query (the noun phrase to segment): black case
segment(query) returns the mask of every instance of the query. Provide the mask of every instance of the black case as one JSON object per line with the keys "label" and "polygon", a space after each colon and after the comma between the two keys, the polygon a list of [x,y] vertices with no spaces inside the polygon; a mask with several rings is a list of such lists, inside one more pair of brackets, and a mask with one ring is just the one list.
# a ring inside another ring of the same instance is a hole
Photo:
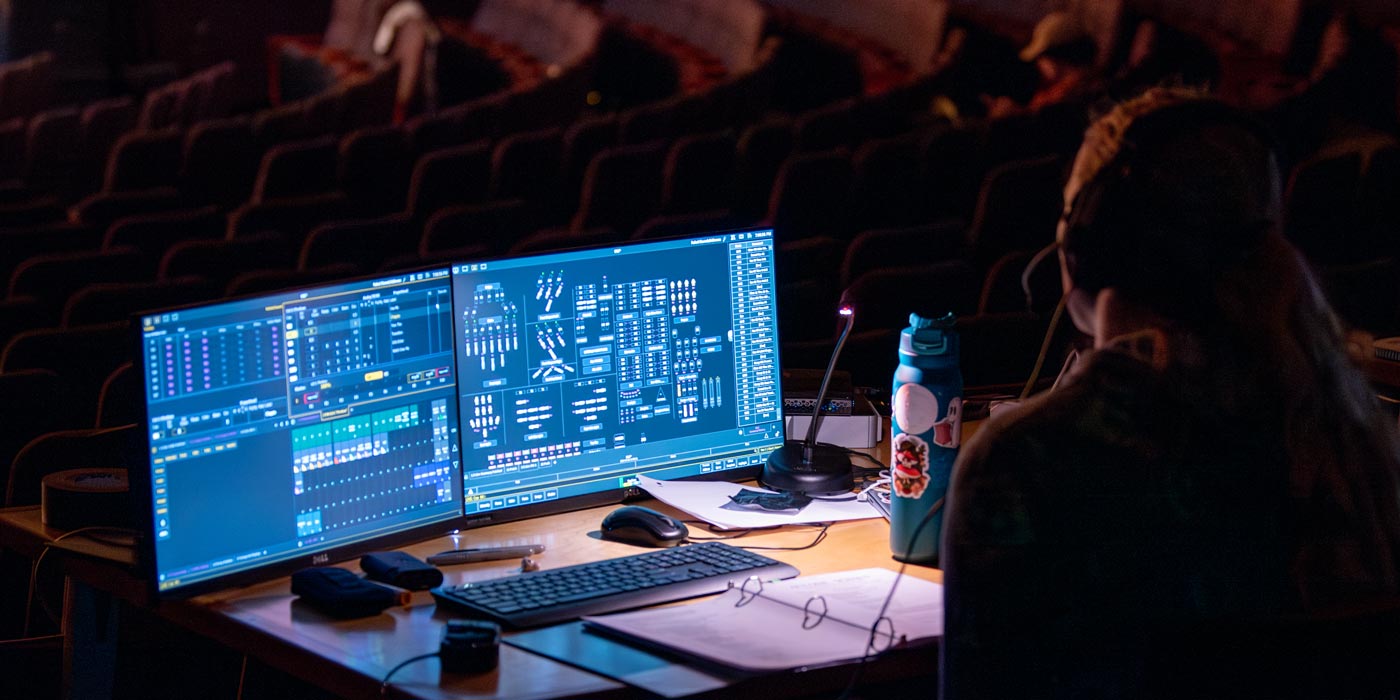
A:
{"label": "black case", "polygon": [[333,567],[302,569],[291,576],[291,589],[294,594],[324,613],[340,618],[348,619],[375,615],[399,601],[399,593],[387,587],[362,579],[349,570]]}
{"label": "black case", "polygon": [[401,551],[371,552],[360,559],[360,565],[370,579],[410,590],[425,590],[441,585],[443,578],[442,572],[437,568]]}

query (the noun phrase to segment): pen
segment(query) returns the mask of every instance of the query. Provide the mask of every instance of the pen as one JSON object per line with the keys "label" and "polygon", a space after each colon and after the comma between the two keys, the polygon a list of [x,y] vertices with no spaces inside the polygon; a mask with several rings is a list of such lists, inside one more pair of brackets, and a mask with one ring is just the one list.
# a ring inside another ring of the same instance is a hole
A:
{"label": "pen", "polygon": [[472,548],[446,551],[427,557],[427,562],[434,565],[447,565],[476,562],[509,559],[533,555],[545,551],[545,546],[537,544],[498,547]]}

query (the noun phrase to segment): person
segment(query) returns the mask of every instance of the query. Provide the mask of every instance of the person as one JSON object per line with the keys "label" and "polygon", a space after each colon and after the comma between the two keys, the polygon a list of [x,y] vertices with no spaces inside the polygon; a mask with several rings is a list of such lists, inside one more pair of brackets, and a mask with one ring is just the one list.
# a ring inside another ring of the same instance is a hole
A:
{"label": "person", "polygon": [[397,61],[399,65],[399,78],[396,93],[395,122],[401,122],[409,114],[432,112],[437,109],[437,51],[442,38],[439,30],[423,5],[416,0],[382,0],[383,13],[373,39],[372,48],[376,54]]}
{"label": "person", "polygon": [[988,117],[995,119],[1026,112],[1033,113],[1050,106],[1080,99],[1092,92],[1096,86],[1095,62],[1097,46],[1075,17],[1068,12],[1056,11],[1046,15],[1034,28],[1031,40],[1018,55],[1022,61],[1034,65],[1039,81],[1035,92],[1024,107],[1008,96],[984,97]]}
{"label": "person", "polygon": [[1245,116],[1197,93],[1158,88],[1120,105],[1088,129],[1065,188],[1066,213],[1057,236],[1069,317],[1093,342],[1093,349],[1056,388],[990,420],[964,447],[953,470],[940,554],[945,577],[946,628],[941,653],[943,698],[1241,697],[1261,693],[1255,682],[1272,683],[1281,696],[1305,691],[1250,634],[1274,621],[1323,619],[1338,610],[1400,610],[1400,448],[1394,431],[1344,350],[1342,331],[1300,256],[1279,233],[1279,177],[1266,135]]}

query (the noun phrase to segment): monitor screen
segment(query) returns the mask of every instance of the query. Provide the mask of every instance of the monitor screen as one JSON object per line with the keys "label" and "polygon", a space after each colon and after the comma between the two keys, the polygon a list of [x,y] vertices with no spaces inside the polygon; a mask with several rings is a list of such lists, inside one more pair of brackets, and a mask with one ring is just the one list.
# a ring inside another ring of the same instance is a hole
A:
{"label": "monitor screen", "polygon": [[464,512],[469,526],[616,499],[642,473],[661,479],[692,477],[727,479],[750,476],[783,441],[772,230],[757,230],[461,264],[452,266],[463,467]]}
{"label": "monitor screen", "polygon": [[164,594],[228,584],[238,575],[284,563],[288,570],[332,560],[334,550],[459,518],[462,500],[449,269],[440,268],[140,316],[139,349],[145,396],[151,543],[148,552],[156,588]]}

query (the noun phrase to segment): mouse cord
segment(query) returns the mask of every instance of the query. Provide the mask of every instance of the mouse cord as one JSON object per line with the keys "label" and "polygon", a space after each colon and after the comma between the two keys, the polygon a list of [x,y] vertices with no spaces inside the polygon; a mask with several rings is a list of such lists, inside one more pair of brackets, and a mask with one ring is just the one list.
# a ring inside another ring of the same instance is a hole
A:
{"label": "mouse cord", "polygon": [[821,524],[821,528],[812,542],[805,545],[790,547],[748,546],[736,545],[745,550],[784,551],[800,551],[813,548],[825,540],[832,523],[829,522]]}
{"label": "mouse cord", "polygon": [[[718,541],[736,539],[746,536],[756,531],[752,529],[744,529],[724,535],[711,537],[703,537],[687,536],[687,542],[712,541]],[[765,529],[777,529],[775,528],[762,528]],[[695,521],[683,521],[694,523]]]}
{"label": "mouse cord", "polygon": [[390,679],[400,670],[413,663],[431,658],[439,657],[440,652],[430,652],[409,658],[395,666],[386,674],[381,683],[380,690],[380,696],[386,695],[390,683]]}

